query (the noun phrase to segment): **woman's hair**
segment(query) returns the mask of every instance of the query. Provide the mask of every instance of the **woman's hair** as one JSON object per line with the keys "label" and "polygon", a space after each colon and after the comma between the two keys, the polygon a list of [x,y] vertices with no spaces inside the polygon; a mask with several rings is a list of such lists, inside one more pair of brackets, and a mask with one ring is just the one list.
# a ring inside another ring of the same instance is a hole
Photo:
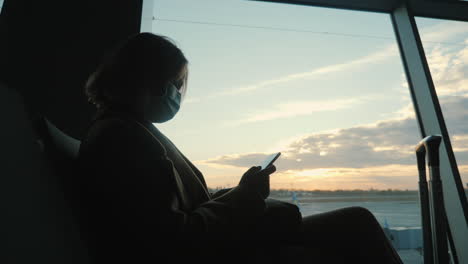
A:
{"label": "woman's hair", "polygon": [[166,82],[176,78],[183,68],[188,62],[183,53],[169,38],[149,33],[139,33],[126,41],[105,58],[94,73],[89,77],[85,87],[85,91],[89,102],[95,104],[97,108],[106,107],[115,104],[122,105],[126,105],[134,103],[138,95],[142,94],[142,89],[147,89],[149,83],[156,89],[163,86]]}

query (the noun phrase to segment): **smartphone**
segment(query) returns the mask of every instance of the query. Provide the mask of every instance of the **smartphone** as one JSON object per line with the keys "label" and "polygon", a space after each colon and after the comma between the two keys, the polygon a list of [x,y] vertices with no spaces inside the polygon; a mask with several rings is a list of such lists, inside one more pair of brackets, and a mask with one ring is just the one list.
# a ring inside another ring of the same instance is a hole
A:
{"label": "smartphone", "polygon": [[272,154],[267,157],[261,164],[261,170],[262,170],[273,164],[276,160],[281,154],[279,151],[278,153]]}

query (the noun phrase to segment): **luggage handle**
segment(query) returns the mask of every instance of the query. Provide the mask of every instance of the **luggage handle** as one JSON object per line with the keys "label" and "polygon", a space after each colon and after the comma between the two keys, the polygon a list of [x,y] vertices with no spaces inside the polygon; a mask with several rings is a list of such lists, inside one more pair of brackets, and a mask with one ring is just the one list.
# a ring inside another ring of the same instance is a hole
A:
{"label": "luggage handle", "polygon": [[[431,135],[420,141],[415,150],[416,152],[419,177],[419,187],[423,233],[424,259],[424,263],[449,263],[447,236],[447,221],[443,197],[442,184],[440,173],[440,167],[439,148],[442,138],[440,135]],[[428,160],[429,174],[429,185],[426,174],[426,155]]]}

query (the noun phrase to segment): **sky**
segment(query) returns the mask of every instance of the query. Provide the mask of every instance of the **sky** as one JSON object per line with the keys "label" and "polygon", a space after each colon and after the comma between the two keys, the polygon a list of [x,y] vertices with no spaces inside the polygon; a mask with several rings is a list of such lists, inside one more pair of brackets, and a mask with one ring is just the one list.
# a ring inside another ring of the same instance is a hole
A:
{"label": "sky", "polygon": [[[282,154],[276,163],[277,172],[270,176],[272,188],[315,189],[417,189],[417,174],[414,147],[420,139],[417,123],[389,15],[383,14],[240,0],[196,0],[154,0],[152,32],[170,37],[182,49],[189,61],[188,93],[177,116],[165,124],[156,124],[203,173],[210,188],[235,186],[249,167],[260,164],[267,155],[281,150]],[[416,19],[452,142],[463,181],[468,183],[468,109],[468,23],[421,18]]]}

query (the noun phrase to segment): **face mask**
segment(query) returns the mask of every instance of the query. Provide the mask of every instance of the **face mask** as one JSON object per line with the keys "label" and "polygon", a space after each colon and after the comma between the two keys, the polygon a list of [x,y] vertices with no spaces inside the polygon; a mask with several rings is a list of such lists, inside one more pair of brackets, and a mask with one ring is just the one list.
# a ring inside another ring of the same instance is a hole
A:
{"label": "face mask", "polygon": [[151,105],[152,115],[151,122],[162,123],[172,119],[177,113],[179,111],[183,95],[179,92],[175,85],[169,82],[165,90],[166,92],[162,95],[153,97],[152,106]]}

